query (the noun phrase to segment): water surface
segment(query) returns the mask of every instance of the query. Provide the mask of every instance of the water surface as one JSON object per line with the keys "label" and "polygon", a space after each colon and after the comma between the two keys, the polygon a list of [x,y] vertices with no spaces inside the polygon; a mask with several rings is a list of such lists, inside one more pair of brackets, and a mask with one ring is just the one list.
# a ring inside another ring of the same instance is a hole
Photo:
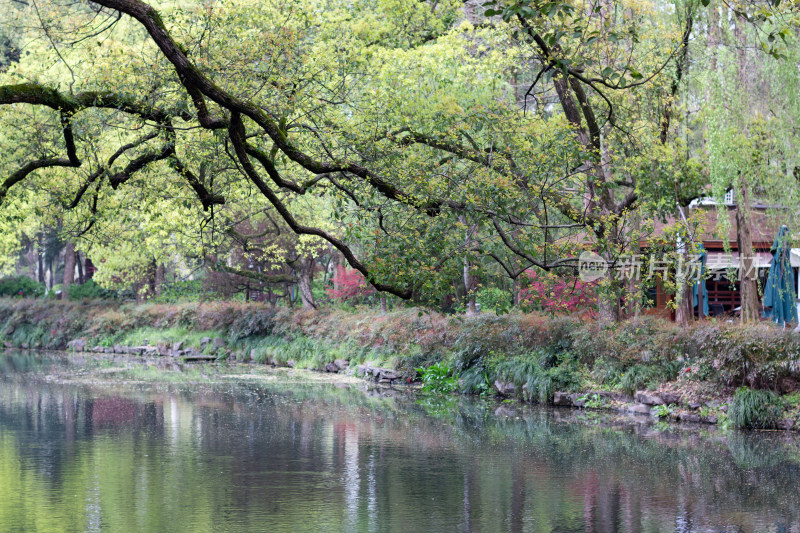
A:
{"label": "water surface", "polygon": [[650,532],[673,531],[800,532],[800,447],[795,436],[775,432],[766,434],[724,433],[700,426],[680,429],[621,417],[452,398],[424,398],[412,392],[370,389],[365,383],[328,383],[296,373],[223,369],[123,369],[126,363],[103,358],[8,353],[0,355],[0,531],[143,531],[198,532],[279,531]]}

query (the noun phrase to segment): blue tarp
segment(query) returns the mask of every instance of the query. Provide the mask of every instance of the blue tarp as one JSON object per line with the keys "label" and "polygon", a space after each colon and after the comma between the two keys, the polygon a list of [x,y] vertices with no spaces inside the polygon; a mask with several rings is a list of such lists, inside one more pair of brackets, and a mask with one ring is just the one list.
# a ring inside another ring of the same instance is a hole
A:
{"label": "blue tarp", "polygon": [[764,307],[769,308],[765,312],[766,317],[770,318],[778,324],[789,322],[798,322],[798,318],[796,302],[796,291],[793,273],[790,262],[791,246],[788,227],[784,225],[780,229],[771,249],[772,259],[762,301]]}
{"label": "blue tarp", "polygon": [[705,316],[709,316],[709,299],[705,279],[707,254],[702,245],[700,245],[700,257],[701,267],[700,280],[693,287],[693,306],[696,308],[698,304],[698,296],[699,288],[702,287],[703,295],[703,313]]}

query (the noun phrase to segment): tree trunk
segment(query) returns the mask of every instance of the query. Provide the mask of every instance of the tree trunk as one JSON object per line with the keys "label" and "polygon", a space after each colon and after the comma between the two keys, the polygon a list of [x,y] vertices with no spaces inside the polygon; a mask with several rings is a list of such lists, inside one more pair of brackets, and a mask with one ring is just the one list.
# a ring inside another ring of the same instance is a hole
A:
{"label": "tree trunk", "polygon": [[470,260],[465,260],[463,272],[463,277],[465,289],[466,307],[466,314],[469,316],[473,316],[477,314],[477,308],[475,294],[477,286],[476,279],[472,272],[472,266]]}
{"label": "tree trunk", "polygon": [[[685,326],[689,324],[693,317],[693,298],[691,287],[688,283],[689,269],[687,246],[691,246],[693,239],[691,237],[688,243],[683,243],[679,237],[678,244],[678,251],[680,255],[678,267],[675,274],[676,291],[675,298],[676,307],[675,312],[675,320],[677,324]],[[684,214],[683,210],[680,206],[678,208],[680,216],[688,228],[688,223]]]}
{"label": "tree trunk", "polygon": [[92,279],[95,271],[95,268],[90,258],[86,257],[84,263],[84,276],[85,278],[84,282]]}
{"label": "tree trunk", "polygon": [[74,280],[76,256],[73,242],[66,242],[64,250],[64,270],[62,286],[62,293],[66,299],[67,294],[68,296],[69,289]]}
{"label": "tree trunk", "polygon": [[677,324],[687,326],[693,318],[693,295],[691,285],[686,285],[684,279],[678,294],[676,294],[676,300],[677,306],[675,312],[675,320]]}
{"label": "tree trunk", "polygon": [[388,311],[387,306],[387,300],[386,296],[382,294],[380,298],[381,313],[385,315]]}
{"label": "tree trunk", "polygon": [[512,306],[516,309],[519,305],[519,278],[515,276],[512,280],[511,290],[512,302]]}
{"label": "tree trunk", "polygon": [[146,301],[151,298],[155,295],[156,285],[156,274],[158,266],[155,257],[151,262],[147,274],[147,278],[145,286],[145,292],[144,297]]}
{"label": "tree trunk", "polygon": [[[473,316],[477,314],[477,308],[475,296],[477,288],[477,280],[472,271],[472,264],[468,255],[465,255],[463,271],[463,281],[465,290],[466,312],[467,316]],[[465,215],[459,215],[459,222],[464,225],[465,231],[465,250],[468,252],[470,248],[473,234],[476,228],[474,225],[471,227],[467,225],[467,221]]]}
{"label": "tree trunk", "polygon": [[311,287],[311,277],[309,273],[305,271],[300,273],[298,281],[298,286],[302,303],[304,309],[308,310],[315,309],[316,307]]}
{"label": "tree trunk", "polygon": [[45,271],[43,257],[43,238],[40,232],[37,237],[38,237],[37,255],[38,273],[38,282],[44,285],[45,281]]}
{"label": "tree trunk", "polygon": [[340,264],[340,260],[339,253],[333,250],[331,258],[331,265],[333,273],[332,277],[334,293],[338,293],[340,289],[340,280],[337,275]]}
{"label": "tree trunk", "polygon": [[[621,280],[617,278],[616,271],[609,267],[600,281],[600,289],[598,292],[598,322],[606,324],[615,323],[620,321],[621,309],[620,302],[623,285]],[[613,258],[606,254],[605,259],[610,264]]]}
{"label": "tree trunk", "polygon": [[[739,270],[741,309],[741,322],[749,322],[758,320],[758,313],[757,274],[752,241],[751,229],[749,225],[750,217],[749,183],[746,176],[740,174],[737,195],[737,209],[736,213],[738,249],[739,253]],[[738,62],[737,60],[739,90],[746,92],[750,90],[750,82],[747,57],[747,37],[745,32],[746,20],[742,17],[736,17],[734,29],[734,35],[738,43]]]}
{"label": "tree trunk", "polygon": [[616,288],[616,280],[611,280],[610,293],[608,294],[601,294],[598,298],[598,322],[607,324],[614,323],[620,321],[620,311],[618,290]]}
{"label": "tree trunk", "polygon": [[316,307],[312,290],[312,283],[314,266],[314,262],[312,258],[300,260],[300,267],[298,271],[298,287],[303,308],[307,310],[316,309]]}
{"label": "tree trunk", "polygon": [[757,264],[755,260],[752,239],[751,229],[749,225],[749,193],[747,183],[742,179],[739,190],[736,214],[737,228],[737,237],[739,256],[739,271],[741,306],[741,322],[751,322],[759,319],[758,313],[759,309],[757,279]]}
{"label": "tree trunk", "polygon": [[37,280],[36,264],[36,250],[35,241],[30,241],[30,250],[27,255],[29,270],[29,277],[33,280]]}
{"label": "tree trunk", "polygon": [[[625,310],[626,318],[631,318],[639,315],[642,305],[641,271],[637,268],[633,268],[625,281]],[[641,217],[637,212],[632,219],[632,228],[637,238],[631,244],[630,249],[634,255],[633,261],[641,261],[641,248],[639,244],[638,233],[641,227]]]}
{"label": "tree trunk", "polygon": [[163,263],[158,263],[156,267],[155,274],[155,282],[154,291],[156,296],[160,296],[162,292],[163,285],[165,281],[165,267]]}
{"label": "tree trunk", "polygon": [[81,259],[79,252],[76,252],[76,262],[78,273],[78,284],[84,284],[86,280],[85,279],[85,275],[84,271],[83,262]]}
{"label": "tree trunk", "polygon": [[708,46],[710,54],[710,62],[709,67],[712,72],[717,70],[717,50],[720,42],[719,15],[718,6],[714,5],[708,8]]}

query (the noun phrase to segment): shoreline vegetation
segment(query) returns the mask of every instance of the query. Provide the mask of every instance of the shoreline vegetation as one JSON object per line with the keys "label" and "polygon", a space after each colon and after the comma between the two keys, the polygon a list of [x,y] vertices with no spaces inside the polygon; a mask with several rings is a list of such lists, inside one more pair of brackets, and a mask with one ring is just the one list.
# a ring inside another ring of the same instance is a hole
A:
{"label": "shoreline vegetation", "polygon": [[227,302],[123,305],[100,302],[0,299],[0,341],[5,348],[67,350],[169,357],[200,361],[232,360],[350,374],[388,384],[421,382],[423,391],[503,397],[508,400],[591,409],[614,410],[666,420],[698,422],[753,429],[800,429],[800,336],[767,324],[746,325],[709,321],[685,327],[648,316],[610,326],[568,317],[549,317],[535,314],[483,315],[469,317],[424,313],[412,308],[383,313],[368,309],[328,309],[305,311],[264,305]]}

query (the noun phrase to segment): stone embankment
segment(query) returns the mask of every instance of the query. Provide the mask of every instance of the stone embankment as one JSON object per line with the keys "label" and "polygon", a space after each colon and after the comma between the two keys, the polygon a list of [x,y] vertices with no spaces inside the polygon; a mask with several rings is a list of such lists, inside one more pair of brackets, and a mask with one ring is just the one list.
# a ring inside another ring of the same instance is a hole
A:
{"label": "stone embankment", "polygon": [[[609,391],[555,392],[553,397],[552,406],[584,409],[596,409],[611,410],[636,416],[645,416],[677,422],[685,422],[711,424],[717,424],[728,410],[727,402],[718,400],[700,401],[687,400],[680,392],[661,390],[663,391],[637,391],[633,396],[620,392]],[[509,398],[519,397],[513,383],[496,381],[493,385],[498,396]],[[800,429],[791,418],[778,421],[778,429],[791,430]],[[526,387],[522,387],[522,399],[528,398]]]}
{"label": "stone embankment", "polygon": [[[117,344],[112,346],[98,346],[90,347],[85,339],[80,338],[69,342],[67,346],[69,351],[127,355],[151,357],[167,357],[176,358],[190,362],[195,362],[225,360],[243,362],[253,361],[255,349],[247,353],[240,350],[228,350],[225,338],[215,338],[205,337],[200,340],[200,348],[188,347],[181,341],[170,344],[158,343],[151,345],[145,341],[141,346],[129,346]],[[359,377],[365,378],[381,384],[390,384],[411,383],[413,380],[392,369],[376,367],[369,364],[358,365],[353,371],[350,367],[350,359],[337,359],[325,365],[324,371],[330,373],[355,374]],[[271,366],[293,368],[296,363],[292,360],[282,363],[273,358],[265,362]]]}
{"label": "stone embankment", "polygon": [[213,361],[221,359],[244,361],[249,360],[249,355],[239,351],[234,351],[226,349],[226,342],[224,338],[215,338],[205,337],[201,339],[199,348],[185,347],[183,340],[171,344],[159,343],[152,345],[146,341],[140,346],[129,346],[117,344],[110,346],[99,346],[90,347],[86,340],[80,338],[70,341],[67,345],[68,351],[113,354],[123,354],[140,356],[180,358],[186,361]]}

